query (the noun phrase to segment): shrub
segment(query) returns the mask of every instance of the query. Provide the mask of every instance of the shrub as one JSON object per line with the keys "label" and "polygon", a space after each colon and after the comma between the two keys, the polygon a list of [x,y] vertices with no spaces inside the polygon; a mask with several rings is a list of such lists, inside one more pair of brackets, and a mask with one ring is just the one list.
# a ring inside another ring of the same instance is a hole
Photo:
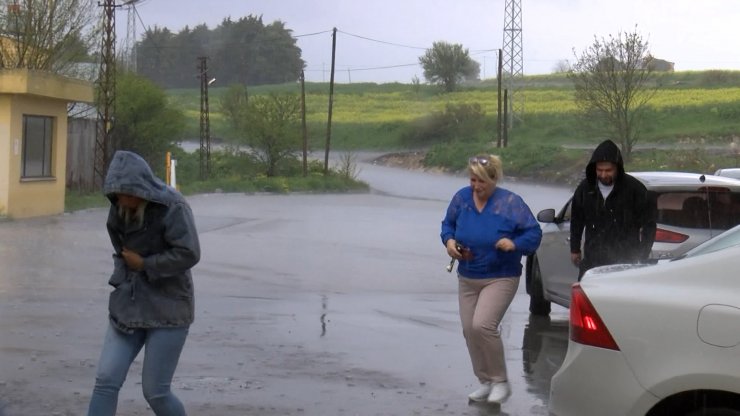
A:
{"label": "shrub", "polygon": [[485,120],[485,113],[479,103],[447,104],[443,112],[433,111],[427,116],[416,120],[411,123],[409,128],[401,137],[402,144],[411,147],[425,146],[446,141],[457,140],[468,140],[480,132]]}

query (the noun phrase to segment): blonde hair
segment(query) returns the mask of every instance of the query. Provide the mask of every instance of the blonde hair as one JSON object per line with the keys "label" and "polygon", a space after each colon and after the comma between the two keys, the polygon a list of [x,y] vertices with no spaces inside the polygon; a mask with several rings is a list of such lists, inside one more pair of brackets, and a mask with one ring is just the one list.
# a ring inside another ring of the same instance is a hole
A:
{"label": "blonde hair", "polygon": [[494,184],[503,179],[503,173],[502,162],[499,156],[495,155],[477,155],[470,159],[484,159],[488,161],[488,163],[484,164],[477,162],[468,162],[468,169],[469,173],[475,175],[485,182]]}
{"label": "blonde hair", "polygon": [[136,209],[131,209],[118,205],[118,216],[124,220],[124,224],[129,225],[133,223],[140,227],[143,223],[144,218],[144,214],[148,201],[143,199]]}

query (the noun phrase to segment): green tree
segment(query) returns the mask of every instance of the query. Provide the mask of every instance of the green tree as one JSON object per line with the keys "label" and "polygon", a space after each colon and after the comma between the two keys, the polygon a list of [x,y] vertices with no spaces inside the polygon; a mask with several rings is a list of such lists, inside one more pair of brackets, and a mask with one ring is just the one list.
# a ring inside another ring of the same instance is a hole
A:
{"label": "green tree", "polygon": [[129,150],[140,154],[159,174],[163,171],[166,152],[173,150],[180,139],[184,124],[185,117],[182,111],[169,104],[165,92],[148,79],[132,73],[119,73],[117,79],[116,110],[115,130],[113,136],[116,140],[115,149]]}
{"label": "green tree", "polygon": [[213,67],[215,72],[226,83],[239,83],[253,85],[259,85],[281,83],[297,80],[304,64],[301,58],[301,52],[291,34],[292,31],[286,28],[284,22],[276,21],[268,25],[264,24],[261,16],[250,15],[234,21],[229,18],[225,19],[213,32],[214,44]]}
{"label": "green tree", "polygon": [[610,35],[608,39],[595,37],[593,44],[580,54],[574,53],[576,62],[568,73],[569,78],[575,85],[575,102],[587,122],[583,124],[597,133],[612,136],[620,143],[625,159],[629,159],[635,144],[638,142],[640,130],[643,124],[648,102],[653,98],[659,87],[658,83],[654,82],[655,75],[651,63],[652,58],[648,49],[648,42],[636,31],[627,33],[620,32],[616,37]]}
{"label": "green tree", "polygon": [[238,136],[238,133],[243,122],[243,118],[247,110],[248,96],[247,88],[241,84],[231,84],[226,90],[219,101],[219,109],[231,127],[234,137]]}
{"label": "green tree", "polygon": [[[168,29],[155,26],[152,30],[147,30],[142,40],[138,43],[136,48],[137,58],[137,73],[145,76],[161,87],[170,88],[178,85],[173,83],[170,76],[175,65],[177,54],[175,47],[175,35]],[[196,67],[197,63],[193,60],[188,67],[182,69],[197,75]],[[191,87],[198,84],[197,78],[193,77]]]}
{"label": "green tree", "polygon": [[423,56],[419,57],[419,61],[423,68],[423,75],[428,82],[434,84],[442,85],[447,92],[454,91],[461,82],[465,80],[477,80],[480,72],[480,64],[470,58],[468,50],[463,48],[461,44],[452,44],[444,42],[434,42],[432,48],[427,50]]}
{"label": "green tree", "polygon": [[305,63],[301,58],[301,51],[292,35],[292,31],[286,28],[284,23],[279,21],[266,25],[262,22],[262,17],[250,15],[236,20],[227,18],[212,31],[204,25],[199,25],[191,29],[187,27],[175,35],[167,29],[155,28],[147,32],[137,47],[138,72],[154,80],[158,85],[168,88],[187,88],[197,84],[197,57],[204,56],[209,58],[209,73],[217,77],[222,84],[240,83],[247,85],[257,85],[281,83],[298,80]]}
{"label": "green tree", "polygon": [[[172,50],[172,61],[171,66],[165,69],[166,82],[173,87],[197,88],[199,84],[198,61],[198,57],[208,57],[208,53],[211,33],[206,25],[199,25],[191,29],[187,26],[173,37],[171,44]],[[211,68],[212,59],[208,64],[209,73],[212,73]]]}
{"label": "green tree", "polygon": [[48,71],[65,75],[72,75],[75,64],[86,59],[98,39],[99,31],[96,27],[98,7],[94,0],[17,0],[12,2],[4,1],[0,10],[0,29],[3,38],[0,44],[0,68],[23,68]]}
{"label": "green tree", "polygon": [[300,124],[300,98],[294,94],[271,94],[264,96],[257,96],[250,99],[238,122],[246,135],[244,139],[257,160],[264,164],[266,176],[277,176],[279,165],[282,161],[295,158],[297,152],[301,145]]}

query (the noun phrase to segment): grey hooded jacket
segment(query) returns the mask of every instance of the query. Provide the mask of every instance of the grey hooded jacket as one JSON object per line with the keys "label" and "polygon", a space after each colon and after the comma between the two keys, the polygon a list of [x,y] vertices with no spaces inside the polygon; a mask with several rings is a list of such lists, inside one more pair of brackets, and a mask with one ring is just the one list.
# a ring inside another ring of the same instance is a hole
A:
{"label": "grey hooded jacket", "polygon": [[[155,176],[146,161],[137,154],[126,151],[117,151],[114,155],[105,178],[103,192],[111,202],[107,223],[107,229],[113,246],[114,270],[109,282],[114,288],[109,300],[110,322],[118,329],[128,333],[137,328],[180,327],[190,325],[194,319],[194,294],[191,269],[200,260],[200,246],[192,212],[182,195],[176,190],[168,186]],[[144,214],[143,223],[126,223],[118,213],[117,198],[118,193],[135,196],[148,201]],[[139,254],[143,259],[143,270],[137,271],[128,268],[120,254],[124,247]]]}

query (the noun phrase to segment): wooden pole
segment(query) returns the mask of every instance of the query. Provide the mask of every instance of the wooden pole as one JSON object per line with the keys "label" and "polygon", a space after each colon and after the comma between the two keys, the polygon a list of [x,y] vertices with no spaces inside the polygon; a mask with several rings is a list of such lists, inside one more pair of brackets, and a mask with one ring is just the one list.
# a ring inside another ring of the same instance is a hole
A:
{"label": "wooden pole", "polygon": [[307,156],[308,150],[307,137],[306,116],[305,93],[305,78],[304,71],[302,71],[300,76],[301,88],[301,107],[302,129],[303,153],[303,176],[306,177],[307,175]]}
{"label": "wooden pole", "polygon": [[332,118],[333,100],[335,65],[336,39],[336,33],[337,29],[333,27],[332,38],[332,56],[330,78],[330,86],[329,97],[328,114],[327,129],[325,151],[324,171],[324,175],[328,175],[329,169],[329,158],[331,135]]}
{"label": "wooden pole", "polygon": [[509,108],[508,89],[504,89],[504,112],[503,123],[504,121],[503,130],[503,147],[508,147],[508,132],[509,128],[508,126],[509,122],[509,118],[508,113]]}
{"label": "wooden pole", "polygon": [[498,49],[498,55],[497,78],[497,106],[498,104],[497,113],[497,147],[502,147],[502,80],[503,72],[502,53],[502,49]]}

